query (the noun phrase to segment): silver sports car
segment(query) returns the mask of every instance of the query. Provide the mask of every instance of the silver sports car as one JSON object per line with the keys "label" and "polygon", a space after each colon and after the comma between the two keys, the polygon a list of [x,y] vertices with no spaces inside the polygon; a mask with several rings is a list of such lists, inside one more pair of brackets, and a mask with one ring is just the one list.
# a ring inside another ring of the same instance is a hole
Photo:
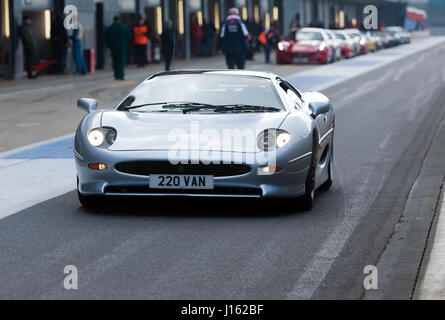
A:
{"label": "silver sports car", "polygon": [[78,180],[78,193],[80,202],[85,206],[96,205],[98,199],[110,196],[159,196],[275,198],[300,198],[302,208],[311,210],[316,189],[329,189],[332,183],[333,163],[333,146],[335,117],[333,108],[328,98],[318,92],[300,92],[284,79],[271,73],[244,71],[193,70],[168,72],[153,75],[140,84],[112,110],[96,110],[97,101],[93,99],[78,99],[78,107],[88,112],[81,122],[76,132],[74,151]]}

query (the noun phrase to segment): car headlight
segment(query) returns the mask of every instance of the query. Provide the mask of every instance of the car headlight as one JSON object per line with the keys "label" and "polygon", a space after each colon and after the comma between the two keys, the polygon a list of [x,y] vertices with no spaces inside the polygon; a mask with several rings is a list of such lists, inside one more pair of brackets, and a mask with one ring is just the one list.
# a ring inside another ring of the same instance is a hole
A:
{"label": "car headlight", "polygon": [[105,139],[105,136],[103,132],[98,129],[94,129],[88,133],[88,140],[92,146],[96,147],[100,147],[104,143]]}
{"label": "car headlight", "polygon": [[260,133],[257,140],[257,144],[260,150],[265,151],[272,151],[283,147],[289,142],[291,137],[289,133],[286,131],[278,129],[267,129]]}
{"label": "car headlight", "polygon": [[284,49],[284,45],[281,41],[279,44],[278,42],[278,49],[281,51],[285,50]]}
{"label": "car headlight", "polygon": [[323,51],[326,47],[325,43],[323,42],[320,44],[319,51]]}
{"label": "car headlight", "polygon": [[290,134],[288,132],[282,131],[284,132],[279,133],[276,138],[276,142],[277,148],[281,148],[282,147],[288,143],[290,139]]}
{"label": "car headlight", "polygon": [[113,145],[117,137],[117,132],[113,130],[109,130],[111,131],[108,131],[105,137],[106,141],[109,145]]}
{"label": "car headlight", "polygon": [[111,128],[98,128],[90,131],[87,136],[89,143],[93,146],[98,148],[104,146],[102,147],[107,147],[113,145],[117,137],[117,131]]}
{"label": "car headlight", "polygon": [[363,45],[365,44],[365,39],[362,38],[360,41],[360,44]]}

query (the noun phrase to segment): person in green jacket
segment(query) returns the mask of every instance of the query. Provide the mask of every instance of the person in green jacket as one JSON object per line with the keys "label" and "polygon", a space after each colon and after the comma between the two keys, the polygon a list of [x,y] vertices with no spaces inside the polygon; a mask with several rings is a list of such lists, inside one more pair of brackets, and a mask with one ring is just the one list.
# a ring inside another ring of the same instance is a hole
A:
{"label": "person in green jacket", "polygon": [[129,27],[122,23],[119,16],[115,16],[113,20],[113,24],[106,29],[105,37],[106,45],[111,51],[113,68],[114,72],[114,76],[116,80],[125,80],[125,73],[124,69],[126,64],[127,53],[129,44],[132,38],[132,34]]}
{"label": "person in green jacket", "polygon": [[32,21],[30,17],[24,15],[23,19],[23,23],[20,30],[24,50],[25,64],[25,68],[27,72],[29,79],[33,79],[37,76],[34,72],[34,66],[37,64],[38,60],[37,44],[35,38],[32,25]]}

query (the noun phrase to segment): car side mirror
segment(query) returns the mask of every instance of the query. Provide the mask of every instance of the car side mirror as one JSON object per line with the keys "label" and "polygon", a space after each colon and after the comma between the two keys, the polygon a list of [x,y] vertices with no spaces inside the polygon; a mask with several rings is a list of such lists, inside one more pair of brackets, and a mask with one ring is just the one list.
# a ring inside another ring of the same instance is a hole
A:
{"label": "car side mirror", "polygon": [[310,102],[309,105],[309,109],[310,109],[312,113],[312,117],[315,118],[320,115],[327,113],[330,111],[330,107],[331,105],[329,101],[318,101],[314,102]]}
{"label": "car side mirror", "polygon": [[97,100],[96,99],[84,98],[80,98],[79,100],[78,98],[77,104],[78,108],[88,113],[90,113],[94,111],[97,108],[98,104]]}

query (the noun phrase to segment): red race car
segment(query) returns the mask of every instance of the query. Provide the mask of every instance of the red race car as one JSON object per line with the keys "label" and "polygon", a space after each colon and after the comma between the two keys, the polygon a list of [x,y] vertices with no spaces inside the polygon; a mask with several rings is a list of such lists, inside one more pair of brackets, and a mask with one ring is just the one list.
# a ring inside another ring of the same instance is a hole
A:
{"label": "red race car", "polygon": [[357,51],[355,43],[348,33],[342,30],[335,30],[335,36],[342,41],[341,48],[341,54],[343,58],[350,58],[355,56]]}
{"label": "red race car", "polygon": [[318,28],[303,28],[299,29],[293,29],[287,37],[289,40],[279,42],[277,46],[277,64],[303,63],[329,63],[334,61],[335,57],[334,49],[328,35],[324,29]]}

